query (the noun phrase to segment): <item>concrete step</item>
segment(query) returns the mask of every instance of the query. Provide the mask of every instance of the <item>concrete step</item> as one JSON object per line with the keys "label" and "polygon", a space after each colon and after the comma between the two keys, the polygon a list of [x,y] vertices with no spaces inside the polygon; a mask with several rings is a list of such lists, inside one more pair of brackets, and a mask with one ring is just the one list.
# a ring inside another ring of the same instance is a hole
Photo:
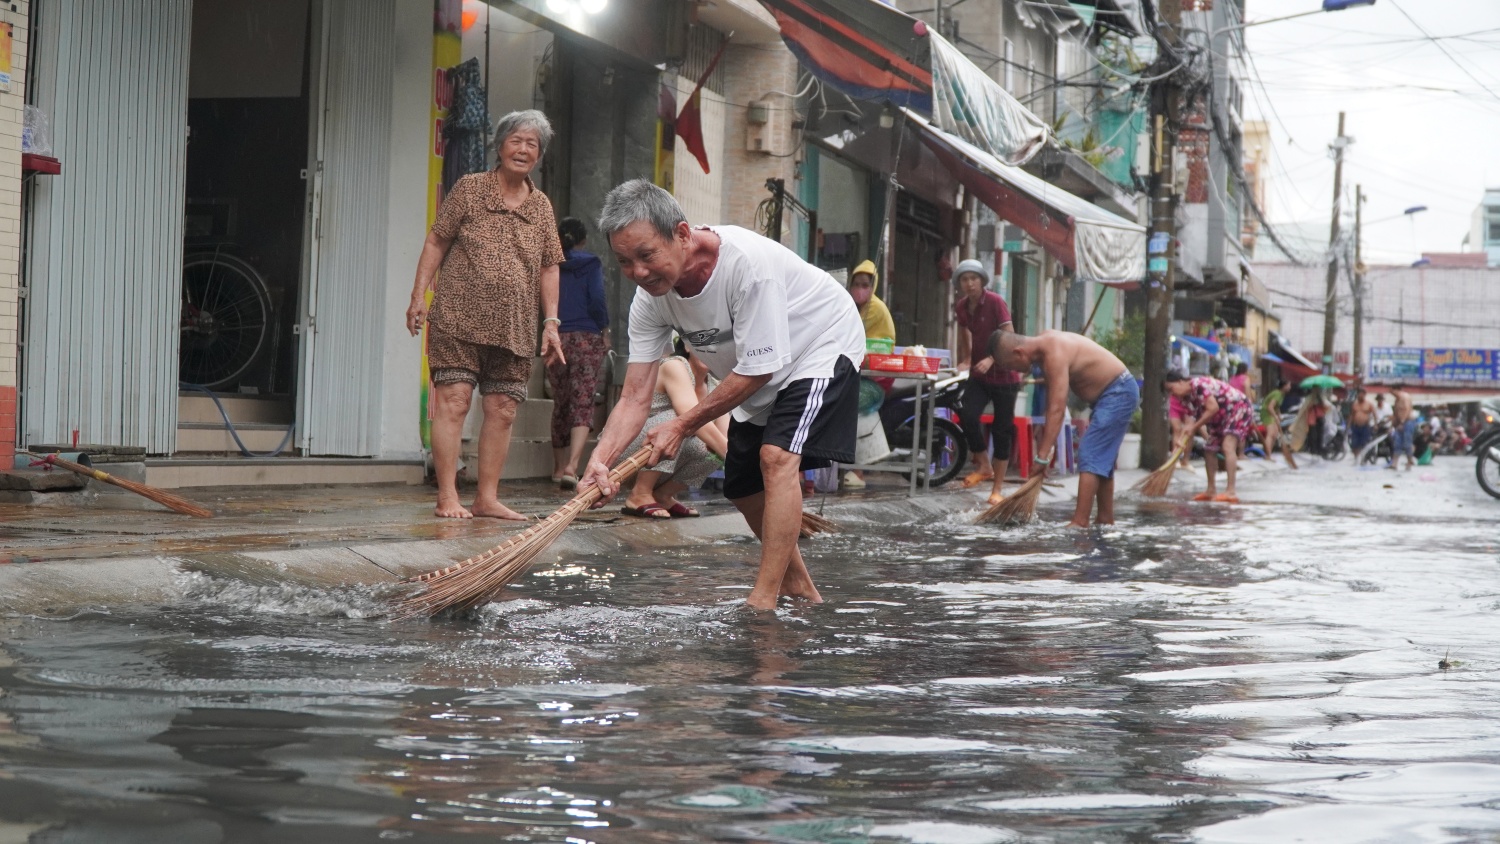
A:
{"label": "concrete step", "polygon": [[[513,437],[524,439],[550,439],[551,416],[556,404],[552,400],[534,397],[520,405],[513,429]],[[534,396],[540,395],[533,392]]]}
{"label": "concrete step", "polygon": [[[513,437],[502,474],[502,479],[511,480],[550,478],[553,467],[553,453],[549,437],[527,438]],[[477,440],[466,440],[463,444],[461,456],[471,478],[477,470]],[[591,439],[586,446],[582,460],[586,462],[596,442]]]}
{"label": "concrete step", "polygon": [[148,460],[145,465],[145,482],[153,486],[168,488],[223,486],[270,486],[400,484],[416,485],[424,482],[424,465],[419,461],[373,460],[328,458],[282,458],[260,459],[232,458],[171,458]]}
{"label": "concrete step", "polygon": [[[243,423],[259,423],[280,424],[283,428],[292,421],[294,410],[294,400],[288,397],[223,395],[218,397],[233,423],[238,427]],[[222,419],[212,399],[198,392],[180,393],[178,401],[178,417],[180,423],[215,423],[222,426]]]}
{"label": "concrete step", "polygon": [[[176,454],[204,454],[239,455],[239,450],[229,431],[221,422],[210,423],[180,422],[177,429],[177,441]],[[235,427],[246,447],[253,452],[261,453],[273,451],[282,441],[286,433],[287,425],[266,423],[236,423]]]}

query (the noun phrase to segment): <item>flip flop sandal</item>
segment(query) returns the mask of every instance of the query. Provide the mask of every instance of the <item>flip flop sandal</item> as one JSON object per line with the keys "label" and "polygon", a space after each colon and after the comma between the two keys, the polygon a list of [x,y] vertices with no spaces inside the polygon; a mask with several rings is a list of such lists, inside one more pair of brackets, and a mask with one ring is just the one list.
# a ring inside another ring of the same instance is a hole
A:
{"label": "flip flop sandal", "polygon": [[992,481],[994,476],[986,476],[977,471],[971,473],[964,478],[962,482],[962,488],[968,489],[985,482]]}
{"label": "flip flop sandal", "polygon": [[1206,502],[1215,500],[1215,496],[1213,493],[1203,492],[1194,496],[1192,500],[1196,502]]}
{"label": "flip flop sandal", "polygon": [[565,474],[558,479],[559,488],[565,491],[571,491],[577,488],[578,482],[578,478],[570,474]]}
{"label": "flip flop sandal", "polygon": [[672,518],[668,510],[655,503],[651,503],[638,508],[627,506],[621,507],[621,513],[628,516],[657,520],[663,520]]}
{"label": "flip flop sandal", "polygon": [[1236,504],[1240,503],[1236,495],[1227,494],[1220,494],[1214,497],[1212,501],[1223,503],[1227,503]]}
{"label": "flip flop sandal", "polygon": [[696,518],[701,516],[699,511],[680,502],[677,502],[666,509],[671,518]]}

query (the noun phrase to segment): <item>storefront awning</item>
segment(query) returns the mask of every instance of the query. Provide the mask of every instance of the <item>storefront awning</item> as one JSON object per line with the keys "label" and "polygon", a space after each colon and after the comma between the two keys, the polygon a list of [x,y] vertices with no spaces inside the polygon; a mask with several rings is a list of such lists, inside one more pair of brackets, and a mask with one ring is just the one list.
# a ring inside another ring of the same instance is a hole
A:
{"label": "storefront awning", "polygon": [[855,98],[888,102],[926,114],[943,130],[964,138],[1007,164],[1023,164],[1045,146],[1051,129],[953,45],[921,21],[877,0],[760,0],[776,19],[784,41],[793,53],[818,79]]}
{"label": "storefront awning", "polygon": [[760,0],[777,20],[786,46],[815,77],[855,98],[887,100],[895,105],[930,112],[932,108],[931,48],[923,26],[918,27],[915,19],[877,0]]}
{"label": "storefront awning", "polygon": [[1009,165],[963,139],[942,131],[924,118],[909,111],[907,117],[917,129],[923,141],[955,178],[1002,218],[1019,227],[1080,279],[1133,290],[1146,275],[1146,240],[1144,227],[1103,209],[1014,166]]}
{"label": "storefront awning", "polygon": [[1317,365],[1296,351],[1284,336],[1274,331],[1268,331],[1269,344],[1269,351],[1276,355],[1279,361],[1285,364],[1298,366],[1310,370],[1315,374],[1320,371]]}
{"label": "storefront awning", "polygon": [[1203,338],[1185,335],[1181,335],[1179,339],[1201,350],[1211,356],[1218,356],[1220,349],[1220,343]]}

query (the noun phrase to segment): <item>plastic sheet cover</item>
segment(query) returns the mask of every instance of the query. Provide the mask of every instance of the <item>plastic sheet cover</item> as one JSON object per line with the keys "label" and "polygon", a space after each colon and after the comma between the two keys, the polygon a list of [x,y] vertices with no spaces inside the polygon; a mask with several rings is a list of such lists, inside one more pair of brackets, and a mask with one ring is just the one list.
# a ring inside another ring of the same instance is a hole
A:
{"label": "plastic sheet cover", "polygon": [[981,71],[953,45],[936,32],[929,30],[927,34],[932,46],[931,55],[934,123],[944,131],[962,138],[1009,165],[1023,165],[1045,146],[1050,130],[1047,124],[1026,108],[993,79]]}

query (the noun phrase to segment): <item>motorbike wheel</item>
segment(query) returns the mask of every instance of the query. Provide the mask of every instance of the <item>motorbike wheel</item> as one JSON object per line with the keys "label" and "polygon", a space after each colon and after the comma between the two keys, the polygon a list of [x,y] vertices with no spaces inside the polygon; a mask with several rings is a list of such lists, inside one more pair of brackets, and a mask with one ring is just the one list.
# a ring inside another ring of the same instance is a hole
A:
{"label": "motorbike wheel", "polygon": [[1490,496],[1500,499],[1500,440],[1493,440],[1480,447],[1476,461],[1476,477],[1481,488]]}
{"label": "motorbike wheel", "polygon": [[[951,481],[962,471],[969,457],[969,453],[965,438],[959,426],[947,419],[937,418],[932,420],[932,432],[928,450],[929,458],[927,473],[930,479],[927,483],[932,487],[938,487]],[[892,440],[901,443],[915,443],[911,421],[900,428]],[[903,473],[903,477],[910,480],[910,473]]]}

